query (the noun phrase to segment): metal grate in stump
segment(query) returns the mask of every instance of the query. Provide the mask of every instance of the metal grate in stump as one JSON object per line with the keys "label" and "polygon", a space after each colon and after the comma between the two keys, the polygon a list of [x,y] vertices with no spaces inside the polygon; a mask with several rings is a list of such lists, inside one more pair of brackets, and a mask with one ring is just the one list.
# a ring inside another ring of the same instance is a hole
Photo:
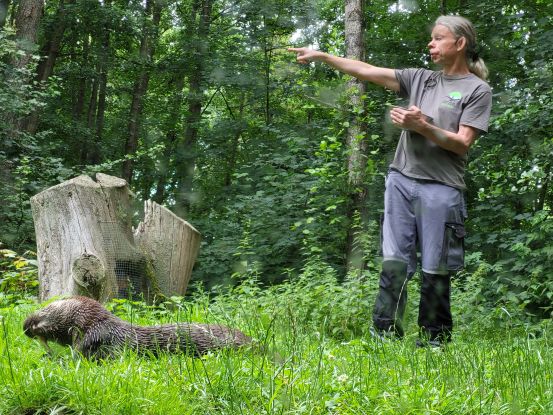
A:
{"label": "metal grate in stump", "polygon": [[113,272],[117,285],[116,298],[141,299],[143,294],[148,298],[149,286],[147,275],[147,265],[144,256],[127,238],[132,238],[132,235],[127,235],[128,231],[122,228],[115,222],[101,222],[100,226],[102,230],[104,250],[107,263],[108,272]]}

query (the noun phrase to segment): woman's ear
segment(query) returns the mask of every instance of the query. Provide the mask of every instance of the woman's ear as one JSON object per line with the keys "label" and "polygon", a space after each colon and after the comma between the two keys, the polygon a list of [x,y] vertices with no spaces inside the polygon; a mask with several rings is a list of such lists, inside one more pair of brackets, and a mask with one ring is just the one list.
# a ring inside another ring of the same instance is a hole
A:
{"label": "woman's ear", "polygon": [[461,51],[462,49],[466,47],[467,43],[466,38],[463,36],[462,36],[458,38],[456,42],[457,50],[457,51]]}

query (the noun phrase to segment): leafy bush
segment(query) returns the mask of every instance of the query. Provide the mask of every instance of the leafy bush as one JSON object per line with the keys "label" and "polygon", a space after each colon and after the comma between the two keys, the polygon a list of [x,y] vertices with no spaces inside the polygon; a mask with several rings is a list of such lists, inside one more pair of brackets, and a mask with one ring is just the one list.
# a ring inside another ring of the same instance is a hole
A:
{"label": "leafy bush", "polygon": [[510,309],[523,311],[530,320],[537,318],[551,318],[553,314],[553,263],[551,259],[553,255],[553,218],[548,211],[541,211],[534,214],[530,213],[519,215],[515,218],[520,221],[520,228],[504,232],[504,240],[498,244],[506,252],[490,269],[489,287],[490,297],[498,299],[496,305],[504,306],[508,305]]}
{"label": "leafy bush", "polygon": [[16,252],[6,249],[0,249],[0,308],[10,306],[20,302],[25,302],[38,294],[38,264],[35,258],[36,256],[34,252],[28,251],[19,256]]}

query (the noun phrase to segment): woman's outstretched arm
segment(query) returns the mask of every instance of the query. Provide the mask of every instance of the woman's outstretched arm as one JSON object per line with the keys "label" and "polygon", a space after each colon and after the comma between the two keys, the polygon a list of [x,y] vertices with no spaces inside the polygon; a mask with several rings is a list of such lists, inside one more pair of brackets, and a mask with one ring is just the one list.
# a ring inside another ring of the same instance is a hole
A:
{"label": "woman's outstretched arm", "polygon": [[361,61],[339,57],[307,48],[288,48],[288,51],[296,53],[298,63],[306,64],[312,61],[317,61],[325,63],[334,68],[342,72],[360,79],[379,85],[397,92],[400,87],[399,82],[396,78],[394,69],[379,67],[371,65]]}

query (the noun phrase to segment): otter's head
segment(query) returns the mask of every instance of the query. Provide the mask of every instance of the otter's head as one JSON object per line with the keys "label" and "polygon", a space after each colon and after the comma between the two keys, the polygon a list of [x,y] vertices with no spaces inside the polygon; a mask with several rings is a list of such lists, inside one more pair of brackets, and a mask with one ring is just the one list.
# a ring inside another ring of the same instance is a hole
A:
{"label": "otter's head", "polygon": [[38,338],[43,344],[51,340],[64,345],[71,345],[76,336],[85,332],[91,323],[110,314],[99,303],[94,300],[83,297],[71,297],[66,299],[56,300],[45,307],[30,315],[25,321],[23,327],[25,334],[32,338]]}

